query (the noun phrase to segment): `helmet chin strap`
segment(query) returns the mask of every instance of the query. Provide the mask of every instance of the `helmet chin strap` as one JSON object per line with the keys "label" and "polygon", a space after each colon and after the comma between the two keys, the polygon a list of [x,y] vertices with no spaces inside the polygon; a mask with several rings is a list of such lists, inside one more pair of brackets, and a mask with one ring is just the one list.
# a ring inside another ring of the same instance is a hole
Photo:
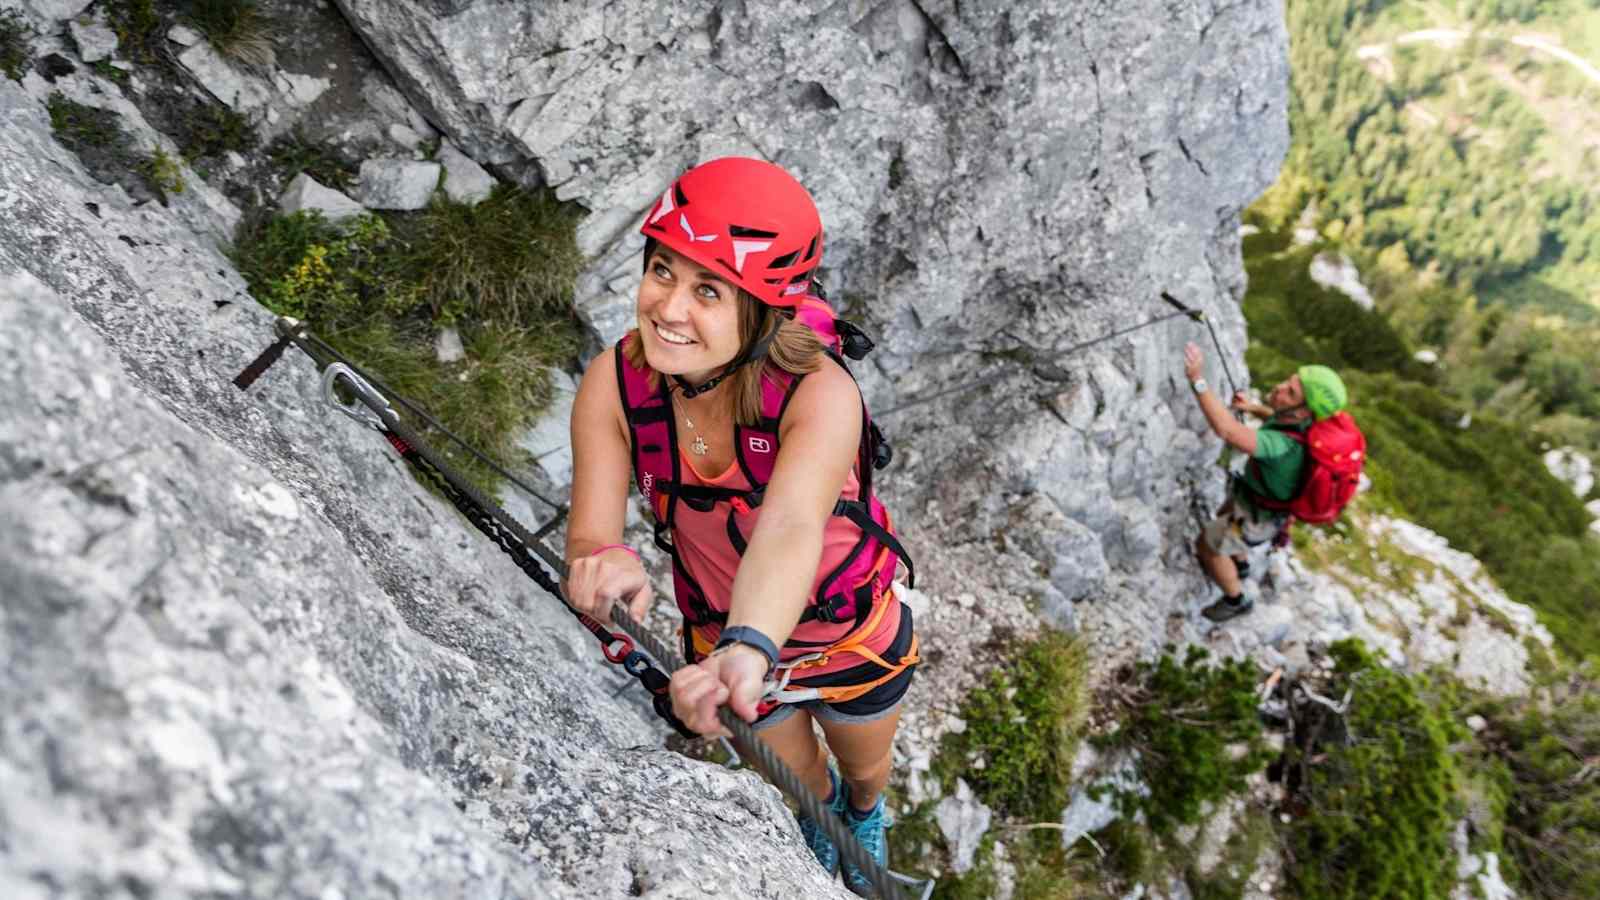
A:
{"label": "helmet chin strap", "polygon": [[693,385],[680,375],[671,376],[680,389],[680,396],[686,399],[691,399],[714,389],[742,366],[762,360],[781,327],[780,321],[745,352],[733,360],[717,375],[698,385]]}

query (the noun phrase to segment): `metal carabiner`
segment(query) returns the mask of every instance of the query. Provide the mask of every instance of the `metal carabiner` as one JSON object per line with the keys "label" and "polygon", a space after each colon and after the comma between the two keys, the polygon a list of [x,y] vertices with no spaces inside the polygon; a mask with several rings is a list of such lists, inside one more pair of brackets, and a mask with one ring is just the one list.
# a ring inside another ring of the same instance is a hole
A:
{"label": "metal carabiner", "polygon": [[[334,363],[327,366],[322,373],[321,388],[324,399],[345,414],[359,423],[379,431],[386,430],[384,419],[374,410],[373,405],[379,406],[393,418],[395,413],[385,398],[368,383],[343,363]],[[335,382],[341,377],[346,378],[347,387],[358,397],[356,402],[346,403],[340,399],[335,390]]]}

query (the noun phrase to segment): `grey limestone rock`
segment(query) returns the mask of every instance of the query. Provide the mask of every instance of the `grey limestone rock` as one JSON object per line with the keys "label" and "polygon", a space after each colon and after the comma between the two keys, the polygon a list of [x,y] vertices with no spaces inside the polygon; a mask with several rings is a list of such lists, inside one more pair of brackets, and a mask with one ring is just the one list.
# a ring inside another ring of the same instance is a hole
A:
{"label": "grey limestone rock", "polygon": [[268,84],[252,73],[244,71],[221,55],[203,40],[188,47],[177,55],[178,61],[192,74],[205,90],[218,100],[236,111],[261,110],[271,102],[271,90]]}
{"label": "grey limestone rock", "polygon": [[56,896],[221,895],[248,897],[844,896],[817,868],[774,790],[755,777],[660,750],[661,727],[615,690],[592,638],[492,545],[408,477],[379,437],[324,405],[314,369],[293,351],[245,394],[228,381],[270,341],[270,322],[209,236],[166,209],[138,206],[94,181],[52,139],[45,109],[9,80],[0,83],[0,392],[0,596],[0,822],[21,823],[0,847],[0,896],[35,897],[47,882]]}
{"label": "grey limestone rock", "polygon": [[82,16],[76,16],[68,20],[68,28],[84,62],[94,62],[106,59],[112,56],[118,48],[119,42],[117,35],[109,26],[102,16],[98,15],[85,21]]}
{"label": "grey limestone rock", "polygon": [[397,210],[418,210],[427,205],[437,187],[441,171],[440,165],[434,162],[394,159],[367,159],[361,165],[356,191],[362,203],[372,209]]}
{"label": "grey limestone rock", "polygon": [[475,204],[487,198],[495,186],[495,179],[481,166],[447,142],[442,142],[436,159],[445,168],[444,192],[453,200],[460,203]]}
{"label": "grey limestone rock", "polygon": [[41,18],[52,21],[57,21],[77,16],[90,6],[93,0],[22,0],[18,3],[13,0],[3,5],[10,6],[19,6],[29,9]]}
{"label": "grey limestone rock", "polygon": [[972,868],[979,845],[991,822],[992,810],[977,799],[971,788],[964,779],[958,779],[956,794],[942,798],[935,808],[935,819],[951,850],[952,867],[956,873],[964,873]]}
{"label": "grey limestone rock", "polygon": [[341,222],[367,213],[367,208],[339,191],[322,185],[307,173],[302,172],[291,180],[280,198],[279,205],[281,212],[288,214],[305,211],[317,211],[330,221]]}

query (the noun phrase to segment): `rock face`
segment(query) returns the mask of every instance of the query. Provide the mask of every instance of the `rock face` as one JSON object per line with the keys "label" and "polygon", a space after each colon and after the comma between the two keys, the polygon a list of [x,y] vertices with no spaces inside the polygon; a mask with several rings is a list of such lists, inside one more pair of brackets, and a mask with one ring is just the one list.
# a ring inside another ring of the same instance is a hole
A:
{"label": "rock face", "polygon": [[118,190],[95,183],[51,137],[46,111],[10,81],[0,80],[0,502],[0,777],[0,897],[143,895],[153,892],[269,897],[827,896],[831,893],[774,791],[755,778],[659,750],[659,728],[611,693],[618,678],[599,665],[593,640],[490,545],[404,474],[378,437],[320,403],[315,372],[293,352],[246,395],[228,381],[264,345],[270,321],[208,237],[153,203],[134,208]]}
{"label": "rock face", "polygon": [[[0,367],[9,404],[0,415],[0,511],[12,544],[0,552],[5,708],[24,711],[0,722],[0,821],[23,821],[49,798],[69,839],[0,850],[0,889],[52,872],[86,896],[125,876],[256,895],[554,896],[826,896],[829,890],[773,792],[753,779],[658,752],[656,728],[607,694],[592,643],[487,543],[409,481],[371,433],[326,410],[304,361],[285,362],[246,396],[226,381],[263,346],[268,320],[211,242],[169,215],[94,184],[53,141],[38,101],[0,82],[0,269],[32,272],[23,302],[8,301],[1,350],[38,365]],[[1280,4],[1139,1],[1099,6],[1022,2],[528,4],[482,0],[337,0],[428,122],[404,121],[417,136],[430,128],[497,172],[544,180],[591,211],[578,236],[593,260],[578,298],[602,341],[624,328],[638,267],[635,223],[676,172],[698,159],[739,152],[788,165],[815,193],[829,229],[827,282],[834,300],[880,340],[859,375],[879,412],[964,382],[980,388],[883,416],[899,459],[885,486],[934,604],[950,601],[949,640],[1037,602],[1063,622],[1081,621],[1103,664],[1198,633],[1182,616],[1208,598],[1188,552],[1198,511],[1220,501],[1221,482],[1178,360],[1183,342],[1206,335],[1181,318],[1069,355],[1066,347],[1162,315],[1161,289],[1209,313],[1233,372],[1243,372],[1238,211],[1272,180],[1286,147],[1286,44]],[[975,673],[929,673],[927,692],[954,691]],[[397,829],[410,844],[374,849]]]}
{"label": "rock face", "polygon": [[[993,565],[1056,573],[1031,589],[1065,614],[1069,600],[1115,597],[1107,646],[1160,646],[1168,617],[1204,601],[1202,582],[1183,554],[1196,524],[1189,511],[1220,501],[1220,481],[1207,471],[1218,444],[1199,436],[1201,421],[1180,371],[1181,344],[1204,335],[1183,319],[1066,358],[1063,347],[1171,311],[1157,299],[1162,289],[1211,314],[1234,373],[1244,370],[1237,212],[1273,179],[1286,148],[1286,37],[1277,5],[1134,2],[1101,8],[1039,3],[894,2],[879,4],[551,4],[337,0],[418,107],[455,143],[482,161],[532,159],[546,182],[590,210],[579,243],[596,261],[579,284],[580,304],[605,342],[625,329],[638,270],[636,222],[678,171],[698,160],[733,153],[763,156],[789,167],[816,195],[828,232],[826,280],[833,299],[872,331],[880,347],[858,373],[879,410],[973,379],[985,388],[884,418],[901,458],[886,486],[915,545],[1031,531],[1039,502],[1068,522],[1062,538],[1014,544]],[[961,576],[999,590],[1004,580],[981,572]],[[1215,360],[1212,381],[1227,383]]]}

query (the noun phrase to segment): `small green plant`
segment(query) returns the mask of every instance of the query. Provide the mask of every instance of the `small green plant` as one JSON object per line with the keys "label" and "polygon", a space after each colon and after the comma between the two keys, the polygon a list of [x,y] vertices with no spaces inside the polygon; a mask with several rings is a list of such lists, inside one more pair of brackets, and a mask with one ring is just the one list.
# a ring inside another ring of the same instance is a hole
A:
{"label": "small green plant", "polygon": [[266,69],[274,65],[276,60],[272,25],[254,0],[190,0],[189,19],[218,53],[250,66]]}
{"label": "small green plant", "polygon": [[355,181],[357,169],[325,143],[311,140],[298,127],[274,140],[267,148],[269,158],[286,181],[303,172],[325,186],[346,191]]}
{"label": "small green plant", "polygon": [[99,76],[120,86],[128,85],[131,76],[128,72],[116,66],[108,59],[102,59],[90,64],[90,68]]}
{"label": "small green plant", "polygon": [[21,81],[32,58],[31,41],[34,31],[19,9],[0,10],[0,71],[13,81]]}
{"label": "small green plant", "polygon": [[[1071,765],[1085,727],[1089,706],[1087,687],[1087,655],[1082,643],[1067,635],[1049,630],[1012,652],[1012,662],[992,673],[984,686],[970,694],[960,711],[966,730],[945,736],[941,755],[953,764],[941,776],[947,790],[954,788],[956,765],[965,768],[960,774],[984,802],[1006,816],[1029,821],[1054,820],[1069,801]],[[981,767],[971,764],[981,758]]]}
{"label": "small green plant", "polygon": [[146,157],[141,169],[148,182],[164,195],[169,194],[182,194],[187,186],[183,176],[183,164],[181,160],[166,153],[164,149],[156,147],[151,155]]}
{"label": "small green plant", "polygon": [[1336,668],[1321,693],[1338,698],[1350,693],[1349,707],[1341,716],[1318,704],[1308,704],[1284,757],[1290,809],[1297,813],[1287,826],[1288,874],[1298,896],[1311,900],[1376,897],[1445,897],[1454,886],[1455,856],[1449,840],[1457,815],[1458,768],[1451,744],[1467,736],[1451,717],[1456,702],[1447,685],[1401,674],[1374,661],[1358,641],[1345,640],[1329,648]]}
{"label": "small green plant", "polygon": [[249,117],[219,103],[204,103],[198,105],[183,123],[183,155],[189,159],[221,156],[229,152],[246,152],[256,146],[258,138],[254,125]]}
{"label": "small green plant", "polygon": [[1169,652],[1153,663],[1141,663],[1122,672],[1116,689],[1118,701],[1126,712],[1125,725],[1113,734],[1096,739],[1099,744],[1137,750],[1140,775],[1150,792],[1147,798],[1127,793],[1118,798],[1125,813],[1142,810],[1156,835],[1168,835],[1176,826],[1199,821],[1203,805],[1243,789],[1246,776],[1263,768],[1268,760],[1257,710],[1256,688],[1259,676],[1252,662],[1233,660],[1210,666],[1206,650],[1192,645],[1181,664]]}
{"label": "small green plant", "polygon": [[119,51],[129,58],[144,62],[155,61],[157,48],[161,46],[163,26],[162,17],[155,11],[154,0],[104,0],[102,6],[119,41]]}

